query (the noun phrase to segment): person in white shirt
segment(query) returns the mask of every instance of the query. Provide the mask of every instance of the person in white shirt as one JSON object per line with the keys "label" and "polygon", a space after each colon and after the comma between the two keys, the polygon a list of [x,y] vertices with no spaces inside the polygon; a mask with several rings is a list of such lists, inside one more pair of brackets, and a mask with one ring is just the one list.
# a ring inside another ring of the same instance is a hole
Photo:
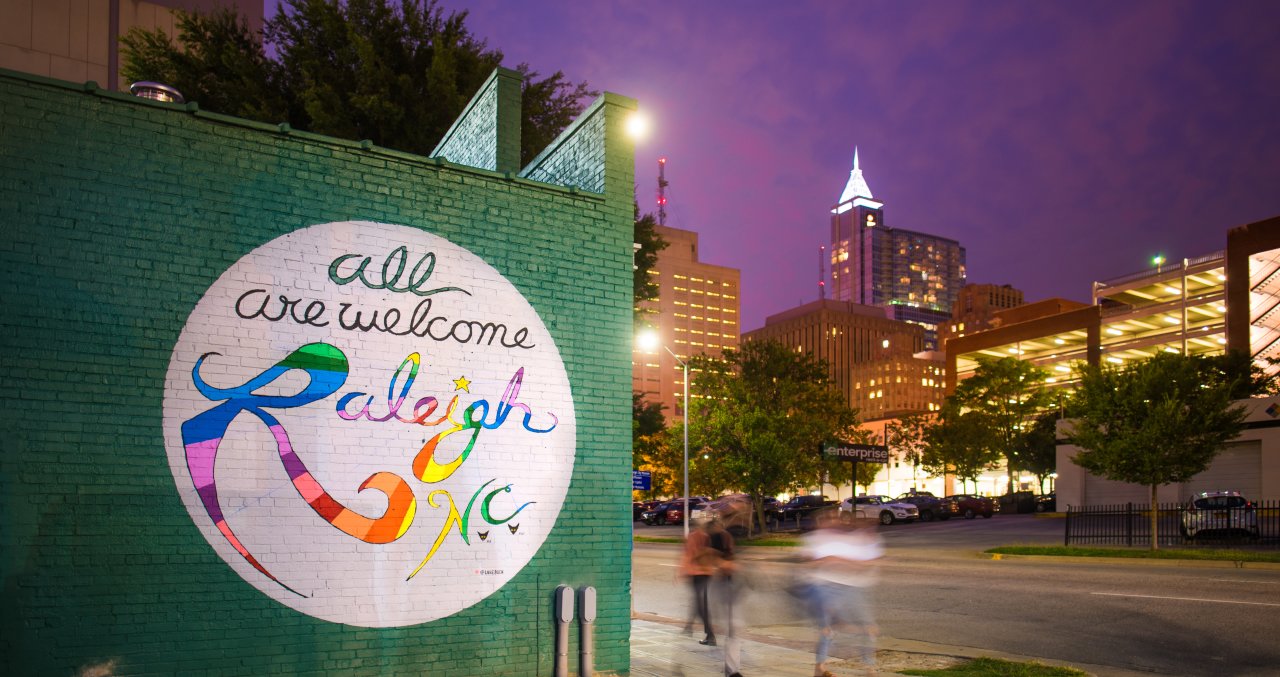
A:
{"label": "person in white shirt", "polygon": [[876,675],[875,642],[878,631],[872,612],[869,594],[877,579],[878,560],[884,555],[884,548],[873,520],[857,519],[842,523],[835,511],[825,511],[819,518],[820,528],[805,537],[802,550],[804,558],[804,577],[809,587],[808,595],[815,621],[819,629],[819,637],[815,652],[815,677],[835,677],[825,666],[834,634],[838,630],[854,636],[861,651],[861,658],[869,675]]}

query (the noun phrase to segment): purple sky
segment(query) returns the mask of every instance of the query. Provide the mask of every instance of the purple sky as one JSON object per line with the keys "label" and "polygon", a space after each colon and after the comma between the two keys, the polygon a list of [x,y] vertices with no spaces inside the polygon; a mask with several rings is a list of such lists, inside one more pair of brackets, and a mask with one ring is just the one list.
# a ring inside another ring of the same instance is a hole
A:
{"label": "purple sky", "polygon": [[761,327],[765,316],[817,298],[817,248],[828,241],[828,214],[846,182],[856,144],[870,189],[885,204],[886,224],[958,239],[967,248],[969,281],[1013,284],[1032,301],[1057,295],[1088,302],[1091,282],[1140,270],[1158,252],[1174,260],[1221,250],[1227,228],[1280,213],[1280,2],[859,2],[834,1],[534,2],[442,0],[445,8],[470,10],[469,28],[505,53],[508,67],[525,61],[543,74],[560,69],[572,80],[636,98],[654,122],[654,135],[637,150],[637,184],[642,210],[655,210],[656,157],[668,156],[669,225],[700,232],[702,261],[742,269],[742,329]]}

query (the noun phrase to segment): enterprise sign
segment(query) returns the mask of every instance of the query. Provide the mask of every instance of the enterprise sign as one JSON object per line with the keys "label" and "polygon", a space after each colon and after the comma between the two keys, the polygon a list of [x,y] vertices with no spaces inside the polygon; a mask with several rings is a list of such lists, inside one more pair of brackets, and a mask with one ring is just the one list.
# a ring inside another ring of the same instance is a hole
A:
{"label": "enterprise sign", "polygon": [[822,447],[822,454],[827,457],[878,463],[887,463],[889,459],[889,451],[887,445],[861,444],[827,444]]}

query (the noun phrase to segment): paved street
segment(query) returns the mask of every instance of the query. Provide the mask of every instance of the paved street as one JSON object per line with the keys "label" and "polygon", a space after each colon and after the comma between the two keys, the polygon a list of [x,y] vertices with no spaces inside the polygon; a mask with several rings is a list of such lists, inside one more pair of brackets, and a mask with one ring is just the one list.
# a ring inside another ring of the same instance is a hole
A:
{"label": "paved street", "polygon": [[[978,557],[979,550],[998,544],[1060,544],[1062,521],[1023,515],[1003,515],[990,519],[881,527],[889,552],[874,602],[883,633],[881,647],[966,656],[976,651],[1068,662],[1100,675],[1280,675],[1280,647],[1272,632],[1280,616],[1280,573],[1277,569],[1212,567],[1143,562],[1105,563],[1075,560],[1008,559],[997,561]],[[790,579],[789,548],[748,548],[742,554],[754,584],[743,613],[752,633],[801,649],[812,643],[813,631],[799,614],[789,609],[790,599],[782,590]],[[685,618],[687,589],[675,578],[676,544],[636,544],[633,580],[637,613],[681,619]],[[679,535],[678,527],[649,528],[637,524],[637,534]]]}

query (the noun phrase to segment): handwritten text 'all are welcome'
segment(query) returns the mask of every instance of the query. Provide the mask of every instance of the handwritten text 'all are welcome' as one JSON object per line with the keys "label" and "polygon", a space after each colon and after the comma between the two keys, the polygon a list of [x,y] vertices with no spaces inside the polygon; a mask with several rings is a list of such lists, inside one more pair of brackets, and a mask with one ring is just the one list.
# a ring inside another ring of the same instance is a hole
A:
{"label": "handwritten text 'all are welcome'", "polygon": [[[405,277],[408,254],[406,246],[401,246],[389,253],[382,264],[380,274],[368,272],[372,257],[348,253],[333,260],[328,269],[329,280],[340,286],[357,280],[369,289],[413,294],[422,298],[408,315],[397,308],[363,310],[348,302],[341,303],[336,315],[338,326],[344,330],[365,332],[374,331],[400,336],[414,336],[439,342],[450,341],[492,346],[496,340],[504,348],[532,349],[536,344],[529,343],[528,328],[521,327],[510,332],[505,324],[465,319],[451,320],[446,316],[432,313],[432,295],[444,292],[459,292],[471,296],[467,290],[453,286],[426,288],[436,264],[435,254],[430,251],[421,257]],[[260,318],[273,322],[289,320],[297,324],[318,327],[329,327],[328,307],[323,300],[290,297],[281,293],[274,297],[266,288],[255,288],[244,292],[236,299],[235,312],[242,319]],[[361,260],[354,270],[343,273],[342,266],[352,259]]]}

